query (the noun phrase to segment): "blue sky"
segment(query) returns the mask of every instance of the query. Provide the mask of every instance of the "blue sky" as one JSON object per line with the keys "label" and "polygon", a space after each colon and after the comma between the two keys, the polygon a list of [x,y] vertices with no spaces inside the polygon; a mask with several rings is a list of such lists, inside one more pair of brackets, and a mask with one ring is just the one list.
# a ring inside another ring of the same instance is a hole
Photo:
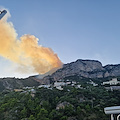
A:
{"label": "blue sky", "polygon": [[[48,47],[52,48],[54,52],[58,54],[59,57],[63,63],[68,63],[74,61],[78,59],[92,59],[101,61],[103,65],[110,64],[116,64],[120,63],[120,53],[119,55],[120,49],[119,45],[120,43],[120,1],[118,0],[112,1],[114,0],[18,0],[4,0],[0,2],[0,6],[7,8],[10,12],[11,16],[12,17],[8,19],[13,23],[16,30],[18,34],[18,38],[25,34],[31,34],[36,36],[39,40],[39,44]],[[2,58],[0,58],[0,67],[4,68],[6,72],[7,65],[10,65],[10,61],[5,60]],[[19,74],[14,72],[14,74],[10,68],[7,75],[0,70],[0,76],[19,76]]]}

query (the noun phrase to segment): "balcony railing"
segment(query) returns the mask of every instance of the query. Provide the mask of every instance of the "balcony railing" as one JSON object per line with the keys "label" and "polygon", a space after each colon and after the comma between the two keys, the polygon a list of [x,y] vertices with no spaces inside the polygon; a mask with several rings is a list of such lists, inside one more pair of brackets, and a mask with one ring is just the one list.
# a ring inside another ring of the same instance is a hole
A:
{"label": "balcony railing", "polygon": [[110,114],[111,116],[111,120],[114,120],[114,114],[119,114],[117,116],[117,120],[119,120],[120,116],[120,106],[111,106],[113,107],[108,107],[104,108],[104,109],[105,114]]}

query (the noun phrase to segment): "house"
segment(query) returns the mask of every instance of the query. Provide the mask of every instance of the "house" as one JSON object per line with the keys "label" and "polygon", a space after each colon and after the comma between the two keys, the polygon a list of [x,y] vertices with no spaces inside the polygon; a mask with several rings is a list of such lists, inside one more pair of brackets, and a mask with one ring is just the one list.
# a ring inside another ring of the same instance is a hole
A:
{"label": "house", "polygon": [[94,86],[98,86],[98,84],[94,83],[91,79],[89,83],[90,84]]}
{"label": "house", "polygon": [[105,89],[113,91],[114,90],[119,90],[120,92],[120,86],[112,86],[108,87],[105,87]]}
{"label": "house", "polygon": [[54,84],[54,87],[65,86],[67,84],[64,82],[60,82],[56,81]]}
{"label": "house", "polygon": [[56,89],[60,90],[64,90],[63,89],[61,86],[57,86]]}
{"label": "house", "polygon": [[51,87],[50,83],[49,85],[39,85],[38,88],[43,88],[41,87],[49,89]]}
{"label": "house", "polygon": [[113,78],[112,80],[105,82],[103,82],[103,85],[109,84],[110,85],[116,85],[120,83],[120,81],[117,80],[117,78]]}
{"label": "house", "polygon": [[76,88],[82,88],[81,85],[77,85]]}
{"label": "house", "polygon": [[15,92],[23,92],[25,90],[21,89],[14,89]]}

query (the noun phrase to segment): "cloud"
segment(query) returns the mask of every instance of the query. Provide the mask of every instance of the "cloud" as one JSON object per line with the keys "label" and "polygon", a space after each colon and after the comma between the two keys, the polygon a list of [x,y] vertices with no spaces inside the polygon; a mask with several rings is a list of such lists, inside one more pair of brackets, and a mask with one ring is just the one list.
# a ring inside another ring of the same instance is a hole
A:
{"label": "cloud", "polygon": [[[12,22],[8,22],[7,19],[10,15],[10,14],[7,14],[0,22],[0,55],[5,58],[9,60],[17,65],[17,71],[21,73],[31,73],[31,72],[35,73],[44,74],[48,72],[52,71],[61,67],[62,66],[62,62],[61,61],[58,57],[57,54],[55,54],[51,48],[43,47],[42,45],[38,45],[38,40],[40,40],[33,35],[26,35],[26,34],[21,37],[20,38],[20,39],[17,38],[18,36],[15,29],[14,28],[14,24],[13,26]],[[9,11],[7,12],[9,13]],[[32,29],[34,29],[33,27]]]}

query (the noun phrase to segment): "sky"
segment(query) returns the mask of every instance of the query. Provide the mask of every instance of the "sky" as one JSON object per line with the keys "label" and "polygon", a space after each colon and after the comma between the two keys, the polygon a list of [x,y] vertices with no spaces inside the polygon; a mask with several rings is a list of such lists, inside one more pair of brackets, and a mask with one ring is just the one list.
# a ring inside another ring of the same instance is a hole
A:
{"label": "sky", "polygon": [[[9,10],[11,17],[7,20],[12,22],[17,33],[19,39],[23,34],[28,34],[35,35],[39,40],[39,45],[51,48],[58,56],[63,63],[69,63],[77,60],[78,59],[88,59],[101,61],[103,65],[112,64],[120,64],[120,46],[119,48],[120,42],[120,1],[118,0],[112,1],[114,0],[18,0],[20,1],[14,0],[3,0],[0,2],[0,6],[1,6]],[[0,56],[0,77],[13,77],[11,76],[20,77],[28,76],[31,74],[21,74],[15,71],[16,65],[12,63],[6,59]]]}

